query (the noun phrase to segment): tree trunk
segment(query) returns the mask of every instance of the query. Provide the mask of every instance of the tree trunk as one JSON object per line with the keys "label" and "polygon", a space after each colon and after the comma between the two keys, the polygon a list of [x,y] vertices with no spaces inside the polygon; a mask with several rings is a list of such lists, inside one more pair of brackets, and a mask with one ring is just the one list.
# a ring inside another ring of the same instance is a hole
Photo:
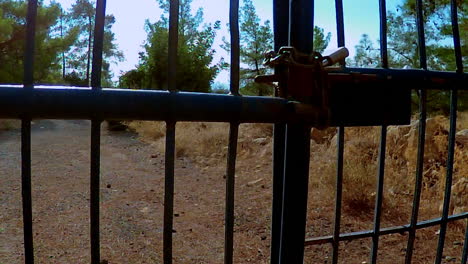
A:
{"label": "tree trunk", "polygon": [[[257,59],[255,59],[255,70],[258,76],[259,74],[260,76],[259,65]],[[258,88],[258,96],[263,96],[263,91],[261,85],[259,85]]]}

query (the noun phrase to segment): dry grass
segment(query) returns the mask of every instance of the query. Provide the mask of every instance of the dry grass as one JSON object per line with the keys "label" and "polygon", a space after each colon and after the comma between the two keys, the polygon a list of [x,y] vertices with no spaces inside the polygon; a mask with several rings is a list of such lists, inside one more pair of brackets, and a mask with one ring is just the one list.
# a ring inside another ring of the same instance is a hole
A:
{"label": "dry grass", "polygon": [[[182,122],[177,124],[176,129],[176,157],[189,157],[201,164],[216,164],[223,160],[226,155],[229,130],[229,124],[225,123],[205,123],[207,122],[195,123]],[[239,156],[244,157],[252,155],[257,148],[250,143],[254,142],[254,145],[262,146],[267,144],[271,141],[272,131],[272,126],[267,124],[242,124],[239,129],[239,144],[238,148]],[[139,134],[143,140],[151,144],[161,152],[164,152],[166,127],[164,122],[134,121],[127,124],[133,130]]]}
{"label": "dry grass", "polygon": [[[380,127],[355,127],[346,129],[345,136],[343,195],[344,208],[348,213],[359,215],[365,212],[371,212],[375,202],[380,131]],[[392,126],[388,128],[385,171],[385,189],[384,206],[391,217],[398,213],[400,218],[407,218],[409,210],[402,211],[402,204],[411,205],[414,188],[417,152],[418,124],[417,120],[406,126]],[[448,130],[449,122],[447,118],[440,116],[427,119],[425,152],[423,173],[422,216],[435,217],[439,214],[439,206],[424,206],[424,201],[433,203],[434,199],[442,200],[444,194],[447,157]],[[189,157],[202,167],[209,167],[224,161],[226,155],[229,124],[223,123],[179,123],[176,130],[176,152],[178,157]],[[336,132],[334,128],[323,131],[313,130],[311,152],[311,188],[320,188],[327,199],[333,198],[335,189],[336,151]],[[242,124],[239,132],[238,155],[239,162],[251,160],[257,163],[271,159],[271,150],[272,126],[264,124]],[[143,139],[149,142],[163,152],[164,148],[165,126],[163,122],[130,122],[129,127],[139,133]],[[455,155],[453,185],[466,179],[468,174],[468,163],[467,146],[456,144]],[[457,131],[468,128],[468,111],[458,115]],[[451,206],[451,211],[467,203],[459,197],[453,197],[454,201]]]}
{"label": "dry grass", "polygon": [[[164,192],[164,154],[165,124],[156,122],[131,122],[130,127],[139,133],[146,144],[134,139],[133,134],[125,132],[104,132],[102,136],[102,225],[102,256],[111,263],[156,263],[161,259]],[[88,211],[89,167],[89,125],[71,122],[56,122],[66,133],[54,131],[36,133],[33,147],[35,151],[34,186],[41,186],[33,198],[38,261],[42,263],[85,263],[88,259]],[[229,123],[179,123],[176,130],[177,150],[175,177],[174,263],[222,263],[225,183],[224,179]],[[242,124],[239,130],[238,157],[236,170],[234,259],[236,263],[268,263],[270,237],[272,180],[271,176],[272,126],[262,124]],[[343,190],[343,208],[341,232],[352,232],[372,229],[380,133],[380,129],[375,127],[346,128],[345,156]],[[385,176],[384,209],[382,213],[382,228],[409,223],[414,187],[417,125],[408,126],[389,127],[388,131]],[[336,130],[332,128],[325,131],[312,130],[308,211],[306,230],[308,238],[332,234],[333,225],[336,164]],[[439,207],[445,184],[448,119],[441,117],[428,120],[423,190],[419,221],[440,216]],[[16,252],[11,257],[20,259],[22,250],[20,187],[17,178],[17,162],[13,159],[2,159],[8,171],[3,190],[9,197],[3,205],[9,222],[3,221],[7,226],[0,239],[9,238],[3,243]],[[467,144],[459,137],[456,146],[452,204],[454,213],[468,210],[460,205],[467,205]],[[381,237],[379,263],[402,263],[408,236],[399,234]],[[414,263],[432,263],[437,242],[438,226],[418,230]],[[361,263],[369,258],[370,239],[361,239],[340,244],[340,263]],[[444,255],[460,257],[464,238],[464,221],[449,224]],[[330,244],[306,248],[306,263],[329,263]],[[7,138],[1,149],[17,150],[16,160],[20,160],[18,136]],[[458,122],[459,131],[468,128],[468,115],[461,113]],[[3,133],[2,137],[14,133]]]}
{"label": "dry grass", "polygon": [[[372,127],[346,128],[345,137],[343,195],[343,202],[348,212],[360,213],[371,210],[374,205],[379,143],[380,133],[380,128]],[[400,211],[401,204],[411,204],[414,189],[418,138],[418,124],[416,120],[410,125],[389,127],[387,133],[387,141],[385,175],[385,185],[386,191],[384,199],[384,207],[390,210]],[[447,160],[448,128],[449,124],[447,118],[440,116],[427,119],[425,151],[423,173],[422,215],[429,217],[436,217],[439,213],[439,206],[431,206],[435,200],[442,200],[444,195]],[[320,182],[329,189],[324,193],[334,194],[335,178],[335,168],[333,156],[336,148],[336,138],[334,138],[327,149],[322,150],[328,158],[317,164],[328,169],[328,173],[318,175]],[[453,177],[453,185],[459,183],[460,187],[468,176],[468,156],[467,146],[462,144],[456,144]],[[462,190],[454,193],[452,197],[451,213],[458,208],[466,206],[467,201],[460,198]],[[458,130],[468,129],[468,113],[460,113],[457,126]]]}
{"label": "dry grass", "polygon": [[20,128],[20,122],[19,120],[7,119],[0,119],[0,131],[6,131],[14,129]]}
{"label": "dry grass", "polygon": [[[251,240],[241,238],[244,233],[257,233],[251,229],[268,227],[271,214],[271,182],[272,126],[261,124],[242,124],[239,131],[237,171],[236,188],[236,223],[238,227],[239,250],[244,253]],[[342,233],[372,228],[373,211],[375,202],[380,135],[380,127],[356,127],[346,128],[345,137],[343,191],[343,214]],[[418,125],[416,120],[409,126],[390,126],[387,131],[387,138],[382,227],[400,225],[409,223],[413,200],[417,151]],[[330,235],[332,226],[336,176],[336,129],[332,128],[323,131],[312,130],[310,170],[307,236]],[[449,120],[444,117],[438,116],[427,120],[425,151],[423,174],[423,191],[421,197],[419,220],[423,220],[440,217],[440,207],[445,188]],[[215,168],[220,171],[224,170],[228,136],[229,124],[215,123],[182,123],[177,125],[176,133],[177,153],[178,157],[186,157],[195,162],[204,172],[208,173]],[[468,172],[468,146],[457,141],[455,156],[452,191],[451,213],[467,212]],[[130,127],[139,133],[143,139],[157,147],[160,151],[164,151],[164,123],[144,122],[131,122]],[[403,258],[407,237],[396,235],[382,245],[388,246],[384,263],[394,263]],[[435,231],[431,228],[419,231],[418,240],[428,236],[435,243],[420,244],[417,259],[426,264],[436,245]],[[465,227],[462,221],[449,224],[451,232],[446,250],[447,254],[457,254],[457,246],[451,246],[457,241],[462,241]],[[366,259],[368,252],[365,241],[355,247],[350,247],[346,254],[349,259]],[[468,129],[468,113],[459,113],[457,131]],[[307,257],[315,260],[326,255],[327,250],[307,251]],[[267,245],[263,245],[262,251],[267,250]],[[270,232],[262,229],[261,234]]]}

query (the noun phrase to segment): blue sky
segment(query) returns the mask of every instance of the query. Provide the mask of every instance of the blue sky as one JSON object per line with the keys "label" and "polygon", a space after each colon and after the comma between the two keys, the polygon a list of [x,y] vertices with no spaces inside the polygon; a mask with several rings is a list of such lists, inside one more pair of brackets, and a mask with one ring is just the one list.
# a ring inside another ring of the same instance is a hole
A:
{"label": "blue sky", "polygon": [[[114,74],[114,80],[117,80],[120,73],[133,69],[138,62],[138,52],[142,51],[142,45],[146,39],[144,28],[145,18],[153,22],[159,19],[162,13],[159,8],[156,0],[107,0],[107,13],[116,16],[116,22],[113,28],[119,48],[124,52],[125,60],[117,64],[110,66]],[[378,39],[379,31],[378,0],[343,0],[345,15],[345,24],[346,44],[353,57],[354,47],[359,41],[362,34],[368,33],[374,41]],[[203,7],[205,22],[212,23],[217,20],[221,21],[222,28],[217,37],[214,47],[217,51],[215,63],[222,57],[229,58],[228,54],[219,47],[223,36],[228,37],[229,35],[226,25],[228,21],[228,10],[229,0],[193,0],[193,10]],[[335,8],[333,0],[316,0],[315,21],[316,25],[324,28],[325,32],[332,32],[332,38],[328,49],[325,53],[336,48],[336,37]],[[272,20],[272,0],[253,0],[257,13],[262,20]],[[227,71],[220,73],[214,82],[228,83],[229,75]],[[402,0],[387,0],[387,10],[392,11]],[[56,0],[65,8],[69,8],[74,1],[70,0]]]}

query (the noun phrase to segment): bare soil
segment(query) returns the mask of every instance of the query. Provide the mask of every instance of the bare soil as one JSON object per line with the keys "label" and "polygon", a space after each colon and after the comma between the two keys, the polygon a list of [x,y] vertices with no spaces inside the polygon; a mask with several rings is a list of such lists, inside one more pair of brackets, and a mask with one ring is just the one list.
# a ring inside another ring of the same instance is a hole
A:
{"label": "bare soil", "polygon": [[[89,263],[89,177],[90,123],[86,121],[44,121],[34,121],[32,135],[32,148],[33,223],[36,263]],[[128,131],[112,132],[103,129],[101,152],[101,257],[109,263],[162,263],[162,243],[164,176],[164,154],[157,151],[151,144],[140,141],[137,135]],[[174,242],[174,263],[223,263],[224,231],[223,227],[225,194],[224,165],[214,159],[196,163],[185,156],[176,159],[175,181]],[[271,204],[271,163],[261,159],[238,159],[236,184],[235,263],[269,263]],[[0,264],[23,263],[20,157],[20,134],[18,128],[7,131],[0,131]],[[333,199],[322,198],[323,192],[318,186],[310,186],[307,237],[330,235],[333,228]],[[418,231],[413,263],[433,263],[438,236],[436,227]],[[379,263],[403,263],[407,236],[397,235],[381,237]],[[371,239],[362,239],[357,241],[340,243],[340,263],[364,263],[368,261],[371,244]],[[450,224],[446,242],[444,263],[459,263],[463,246],[463,223]],[[344,211],[342,232],[359,231],[372,228],[372,213],[357,215]],[[306,247],[306,263],[330,263],[331,245]],[[396,215],[389,211],[384,211],[383,227],[407,222],[408,213]]]}

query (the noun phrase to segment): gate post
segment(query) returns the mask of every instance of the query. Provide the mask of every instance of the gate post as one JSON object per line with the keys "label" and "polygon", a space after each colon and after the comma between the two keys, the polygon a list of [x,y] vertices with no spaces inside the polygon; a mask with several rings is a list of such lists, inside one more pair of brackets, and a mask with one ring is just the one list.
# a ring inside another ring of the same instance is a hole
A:
{"label": "gate post", "polygon": [[[280,264],[280,248],[283,205],[284,162],[285,152],[285,145],[286,123],[274,123],[273,156],[273,179],[272,202],[271,238],[270,255],[270,264]],[[289,31],[289,0],[274,0],[273,5],[274,44],[274,50],[278,51],[280,47],[288,45]],[[275,74],[280,75],[282,71],[285,71],[284,66],[279,65],[275,67]],[[287,82],[280,80],[278,85],[283,88],[284,88]],[[278,90],[275,91],[275,96],[279,97],[284,96],[284,94],[280,94]]]}
{"label": "gate post", "polygon": [[281,234],[280,249],[280,263],[285,264],[303,264],[306,222],[308,187],[308,180],[310,149],[310,127],[303,124],[294,124],[288,123],[286,129],[286,142],[283,187],[283,197]]}
{"label": "gate post", "polygon": [[[285,133],[284,170],[282,182],[283,186],[281,213],[281,217],[279,249],[279,259],[273,259],[276,255],[272,254],[272,263],[291,264],[302,264],[304,257],[304,246],[306,225],[309,171],[310,151],[310,126],[302,123],[287,123]],[[288,32],[289,42],[289,46],[293,46],[297,50],[302,53],[309,54],[313,51],[314,5],[314,0],[276,0],[274,7],[283,6],[289,2],[289,9],[283,10],[275,7],[274,14],[275,19],[289,13],[289,28]],[[275,22],[275,44],[279,43],[285,36],[282,20]],[[312,98],[293,98],[307,103]],[[284,83],[280,83],[280,88],[284,91],[288,90]],[[305,83],[303,89],[310,88]],[[275,45],[275,50],[278,51],[277,45]],[[279,134],[274,136],[280,138]],[[273,246],[276,241],[272,241]],[[272,236],[273,240],[277,237]],[[280,132],[280,129],[274,132]]]}

